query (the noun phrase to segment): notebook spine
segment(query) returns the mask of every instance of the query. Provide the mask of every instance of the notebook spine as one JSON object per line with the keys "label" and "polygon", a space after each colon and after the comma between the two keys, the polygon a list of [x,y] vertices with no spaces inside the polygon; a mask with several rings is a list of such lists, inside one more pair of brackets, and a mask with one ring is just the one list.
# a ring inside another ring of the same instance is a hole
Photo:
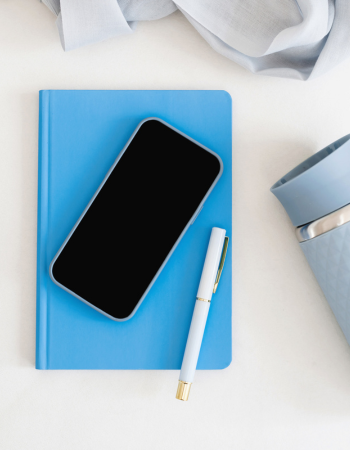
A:
{"label": "notebook spine", "polygon": [[47,349],[48,341],[48,303],[46,266],[47,268],[46,253],[46,245],[48,226],[48,177],[50,133],[49,127],[50,123],[50,91],[40,91],[39,98],[39,137],[38,160],[38,206],[37,229],[37,293],[36,324],[36,369],[48,369],[48,353]]}

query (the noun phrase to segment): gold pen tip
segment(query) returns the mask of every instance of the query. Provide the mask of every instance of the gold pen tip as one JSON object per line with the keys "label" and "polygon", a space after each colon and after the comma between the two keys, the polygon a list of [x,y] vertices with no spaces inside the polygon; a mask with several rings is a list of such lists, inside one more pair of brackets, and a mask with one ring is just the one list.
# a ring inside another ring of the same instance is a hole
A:
{"label": "gold pen tip", "polygon": [[193,383],[184,382],[180,380],[179,379],[176,395],[176,399],[183,401],[187,401],[189,396],[191,385]]}

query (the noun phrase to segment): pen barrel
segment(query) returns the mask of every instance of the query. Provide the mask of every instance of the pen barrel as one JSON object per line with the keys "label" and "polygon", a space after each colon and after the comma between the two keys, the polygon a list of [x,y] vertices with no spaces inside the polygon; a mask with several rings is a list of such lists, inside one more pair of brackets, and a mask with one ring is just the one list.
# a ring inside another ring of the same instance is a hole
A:
{"label": "pen barrel", "polygon": [[197,364],[206,323],[210,305],[209,301],[196,300],[194,311],[192,318],[190,329],[187,341],[179,379],[184,382],[189,383],[193,382],[195,372]]}

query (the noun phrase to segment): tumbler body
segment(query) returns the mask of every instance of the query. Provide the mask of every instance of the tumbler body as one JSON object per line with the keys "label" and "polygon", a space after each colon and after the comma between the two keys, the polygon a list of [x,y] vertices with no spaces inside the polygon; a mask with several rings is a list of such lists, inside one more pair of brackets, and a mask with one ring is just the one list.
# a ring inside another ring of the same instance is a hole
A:
{"label": "tumbler body", "polygon": [[296,228],[299,244],[349,344],[350,344],[350,135],[347,135],[318,152],[299,165],[275,183],[271,190],[283,205]]}
{"label": "tumbler body", "polygon": [[330,231],[318,236],[300,243],[300,245],[313,272],[345,336],[350,345],[350,221]]}

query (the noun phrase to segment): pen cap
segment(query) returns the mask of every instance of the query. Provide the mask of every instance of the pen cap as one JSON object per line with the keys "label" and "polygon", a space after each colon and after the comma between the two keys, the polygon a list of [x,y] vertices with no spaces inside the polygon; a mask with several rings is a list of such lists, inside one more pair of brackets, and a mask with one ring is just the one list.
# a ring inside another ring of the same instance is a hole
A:
{"label": "pen cap", "polygon": [[282,204],[289,216],[295,226],[300,226],[318,219],[350,203],[350,134],[349,134],[331,144],[318,152],[297,166],[272,186],[271,191],[278,199]]}
{"label": "pen cap", "polygon": [[201,298],[210,301],[212,296],[216,277],[220,261],[226,234],[226,230],[220,228],[214,227],[212,230],[208,247],[205,260],[201,278],[197,294],[197,298]]}

